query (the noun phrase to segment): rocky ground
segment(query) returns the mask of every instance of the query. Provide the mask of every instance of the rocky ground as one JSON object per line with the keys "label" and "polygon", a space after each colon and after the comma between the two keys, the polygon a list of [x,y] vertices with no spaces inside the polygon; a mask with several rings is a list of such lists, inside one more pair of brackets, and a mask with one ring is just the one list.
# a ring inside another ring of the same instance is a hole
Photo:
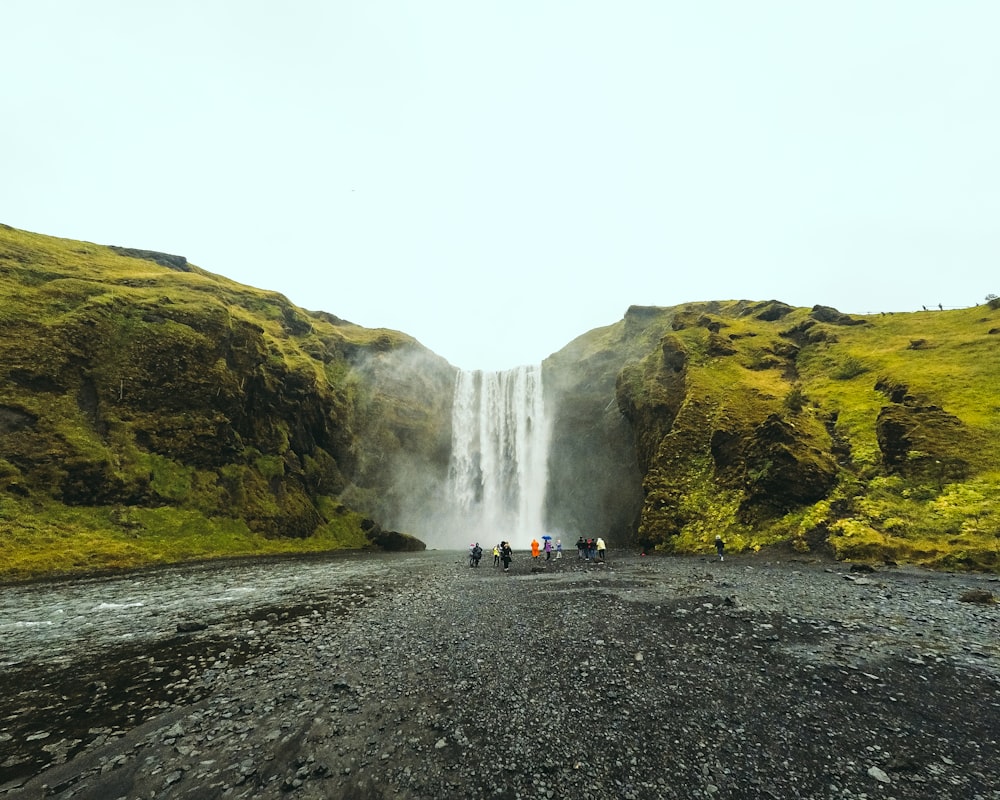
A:
{"label": "rocky ground", "polygon": [[[611,552],[607,565],[585,564],[573,556],[545,564],[520,555],[507,575],[487,561],[471,570],[460,554],[439,552],[383,557],[346,571],[320,562],[276,562],[218,592],[229,566],[205,568],[189,584],[180,572],[160,582],[191,595],[174,609],[161,600],[117,604],[158,611],[134,618],[129,633],[63,626],[67,637],[37,641],[29,637],[77,586],[18,586],[0,631],[19,654],[0,653],[0,796],[112,799],[119,798],[714,798],[1000,798],[1000,606],[987,600],[999,592],[995,577],[937,574],[906,568],[851,573],[846,565],[770,558],[650,558]],[[253,583],[281,575],[281,591],[255,592]],[[94,601],[109,587],[92,580],[81,591]],[[15,616],[27,606],[37,618]]]}

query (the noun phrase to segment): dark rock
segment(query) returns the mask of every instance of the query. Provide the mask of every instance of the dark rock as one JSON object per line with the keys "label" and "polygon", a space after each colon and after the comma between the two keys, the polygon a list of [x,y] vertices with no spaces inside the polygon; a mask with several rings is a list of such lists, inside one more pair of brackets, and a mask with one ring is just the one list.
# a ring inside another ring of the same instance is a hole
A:
{"label": "dark rock", "polygon": [[9,406],[0,406],[0,435],[12,433],[21,430],[34,427],[37,422],[37,416],[23,409]]}
{"label": "dark rock", "polygon": [[817,325],[815,320],[807,319],[789,329],[780,332],[779,336],[789,339],[801,346],[824,342],[833,343],[837,341],[837,337],[824,328]]}
{"label": "dark rock", "polygon": [[996,598],[990,591],[977,589],[967,591],[959,597],[960,602],[982,604],[990,604],[996,602]]}
{"label": "dark rock", "polygon": [[175,271],[190,272],[192,268],[188,265],[186,257],[156,251],[122,247],[118,246],[110,246],[109,248],[120,255],[133,258],[152,261]]}
{"label": "dark rock", "polygon": [[809,316],[820,322],[837,325],[846,326],[860,325],[865,324],[865,320],[856,319],[840,312],[836,309],[828,306],[817,305],[812,308]]}
{"label": "dark rock", "polygon": [[768,507],[775,510],[786,510],[797,505],[815,502],[828,494],[836,479],[836,464],[831,454],[817,447],[808,435],[773,413],[753,431],[752,439],[747,443],[745,457],[745,485],[747,497],[742,511],[747,512],[751,507]]}
{"label": "dark rock", "polygon": [[794,310],[794,308],[780,301],[771,301],[761,310],[755,314],[756,318],[761,320],[770,322],[777,321],[786,316]]}
{"label": "dark rock", "polygon": [[891,471],[910,476],[922,476],[940,482],[959,479],[968,473],[969,466],[964,454],[968,444],[966,430],[959,419],[935,405],[918,405],[914,398],[906,403],[883,407],[876,420],[876,434],[884,465]]}
{"label": "dark rock", "polygon": [[900,382],[888,377],[880,377],[876,382],[874,388],[889,398],[894,403],[902,403],[914,400],[913,396],[909,394],[909,388],[907,384]]}
{"label": "dark rock", "polygon": [[732,431],[718,429],[712,432],[710,442],[710,450],[713,460],[717,476],[724,479],[728,477],[737,476],[742,470],[742,456],[743,440],[739,433]]}
{"label": "dark rock", "polygon": [[176,628],[178,633],[191,633],[206,630],[208,626],[204,623],[195,621],[184,621],[177,623]]}
{"label": "dark rock", "polygon": [[365,520],[369,525],[365,530],[366,538],[376,547],[387,552],[416,552],[426,549],[426,544],[411,535],[395,531],[386,531],[379,525],[370,520]]}
{"label": "dark rock", "polygon": [[718,334],[713,332],[709,337],[709,339],[707,351],[709,355],[717,357],[734,355],[738,352],[737,348],[732,345],[727,339]]}
{"label": "dark rock", "polygon": [[649,306],[631,305],[626,311],[625,316],[625,320],[648,320],[653,319],[662,315],[664,308],[657,306]]}

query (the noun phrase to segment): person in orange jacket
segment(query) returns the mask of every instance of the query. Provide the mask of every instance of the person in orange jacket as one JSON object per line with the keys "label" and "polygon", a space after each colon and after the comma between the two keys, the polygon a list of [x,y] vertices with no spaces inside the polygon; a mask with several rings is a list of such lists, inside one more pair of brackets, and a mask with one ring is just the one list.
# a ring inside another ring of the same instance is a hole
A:
{"label": "person in orange jacket", "polygon": [[539,542],[534,537],[531,542],[531,547],[532,557],[535,559],[539,558],[540,548]]}

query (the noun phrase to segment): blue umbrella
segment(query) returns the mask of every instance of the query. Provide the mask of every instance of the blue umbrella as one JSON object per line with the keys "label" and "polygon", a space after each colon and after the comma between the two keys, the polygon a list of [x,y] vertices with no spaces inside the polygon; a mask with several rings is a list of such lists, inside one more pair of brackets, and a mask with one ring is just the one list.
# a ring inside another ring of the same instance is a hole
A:
{"label": "blue umbrella", "polygon": [[551,540],[552,538],[552,536],[547,534],[540,537],[544,540]]}

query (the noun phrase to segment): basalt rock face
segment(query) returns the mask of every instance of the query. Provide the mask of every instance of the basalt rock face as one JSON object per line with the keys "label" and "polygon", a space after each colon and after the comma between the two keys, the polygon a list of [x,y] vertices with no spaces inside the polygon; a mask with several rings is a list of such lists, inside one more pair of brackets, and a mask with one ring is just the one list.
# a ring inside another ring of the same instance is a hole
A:
{"label": "basalt rock face", "polygon": [[735,498],[734,517],[749,524],[823,498],[833,485],[836,472],[831,440],[824,427],[809,420],[786,421],[766,397],[744,396],[738,384],[718,388],[704,383],[705,363],[732,360],[740,372],[773,370],[783,384],[793,371],[799,348],[778,337],[777,328],[765,342],[732,329],[736,318],[751,312],[767,322],[782,320],[794,309],[773,301],[765,304],[699,304],[692,308],[632,307],[620,323],[586,334],[545,362],[545,381],[554,420],[548,508],[550,523],[559,530],[588,531],[611,537],[613,541],[644,546],[677,547],[679,535],[703,516],[718,493],[729,491]]}
{"label": "basalt rock face", "polygon": [[880,410],[876,424],[877,439],[884,467],[888,472],[914,478],[924,478],[934,481],[959,480],[967,476],[970,470],[968,454],[979,449],[960,419],[927,399],[911,394],[907,385],[882,377],[875,387],[892,401]]}
{"label": "basalt rock face", "polygon": [[[788,387],[800,348],[777,335],[785,328],[772,327],[766,338],[755,330],[739,330],[738,318],[749,316],[767,323],[781,322],[794,309],[774,301],[762,304],[703,304],[679,308],[632,307],[620,323],[584,336],[546,362],[546,385],[554,396],[556,423],[551,459],[550,514],[559,521],[602,520],[596,531],[642,546],[681,547],[681,534],[694,528],[707,532],[720,496],[729,500],[732,519],[750,526],[827,496],[837,475],[832,440],[822,423],[782,408],[779,398],[753,388],[767,381],[747,376],[766,369],[779,387]],[[721,382],[705,379],[710,371],[720,371]]]}
{"label": "basalt rock face", "polygon": [[552,424],[546,509],[547,526],[572,542],[580,535],[603,536],[610,542],[625,543],[632,540],[642,502],[642,473],[636,451],[635,427],[619,409],[615,396],[615,386],[625,357],[644,325],[639,314],[627,320],[632,326],[623,325],[591,332],[579,338],[543,363],[546,408]]}
{"label": "basalt rock face", "polygon": [[[738,550],[786,542],[803,551],[818,548],[840,556],[872,558],[884,553],[934,562],[948,559],[949,546],[962,542],[961,565],[995,565],[989,531],[1000,524],[988,499],[998,491],[991,483],[989,414],[982,414],[999,357],[987,338],[996,310],[970,310],[961,319],[900,317],[856,318],[827,307],[795,308],[776,301],[631,308],[621,322],[582,337],[545,363],[559,368],[561,445],[574,461],[585,457],[602,464],[618,464],[600,435],[613,417],[622,435],[630,435],[642,493],[616,497],[620,520],[632,513],[635,521],[625,539],[645,548],[689,552],[709,549],[717,532]],[[602,467],[595,464],[576,490],[589,517],[599,512],[587,505],[588,488],[601,485]],[[934,380],[943,350],[962,368],[962,381]],[[575,481],[554,448],[553,477],[565,495]],[[616,485],[633,488],[636,472],[611,466]],[[947,541],[961,523],[970,539]],[[912,348],[913,331],[920,331],[925,347]],[[614,404],[604,403],[614,375]],[[935,514],[927,515],[926,502],[934,503]]]}
{"label": "basalt rock face", "polygon": [[[425,460],[427,475],[447,469],[442,437],[447,437],[449,396],[436,388],[449,382],[453,369],[407,336],[391,331],[372,331],[298,308],[279,295],[242,286],[194,267],[178,256],[53,239],[3,228],[0,239],[0,489],[21,497],[47,498],[73,507],[183,507],[207,515],[243,519],[251,530],[270,536],[305,537],[318,530],[348,497],[357,511],[379,517],[392,515],[391,472],[382,466],[388,444]],[[432,403],[416,402],[428,384],[435,387]]]}
{"label": "basalt rock face", "polygon": [[781,513],[796,507],[816,502],[825,498],[832,488],[836,479],[837,469],[831,446],[831,439],[815,430],[811,431],[783,418],[778,413],[772,413],[752,431],[743,451],[743,486],[746,496],[740,509],[746,512],[757,509]]}

